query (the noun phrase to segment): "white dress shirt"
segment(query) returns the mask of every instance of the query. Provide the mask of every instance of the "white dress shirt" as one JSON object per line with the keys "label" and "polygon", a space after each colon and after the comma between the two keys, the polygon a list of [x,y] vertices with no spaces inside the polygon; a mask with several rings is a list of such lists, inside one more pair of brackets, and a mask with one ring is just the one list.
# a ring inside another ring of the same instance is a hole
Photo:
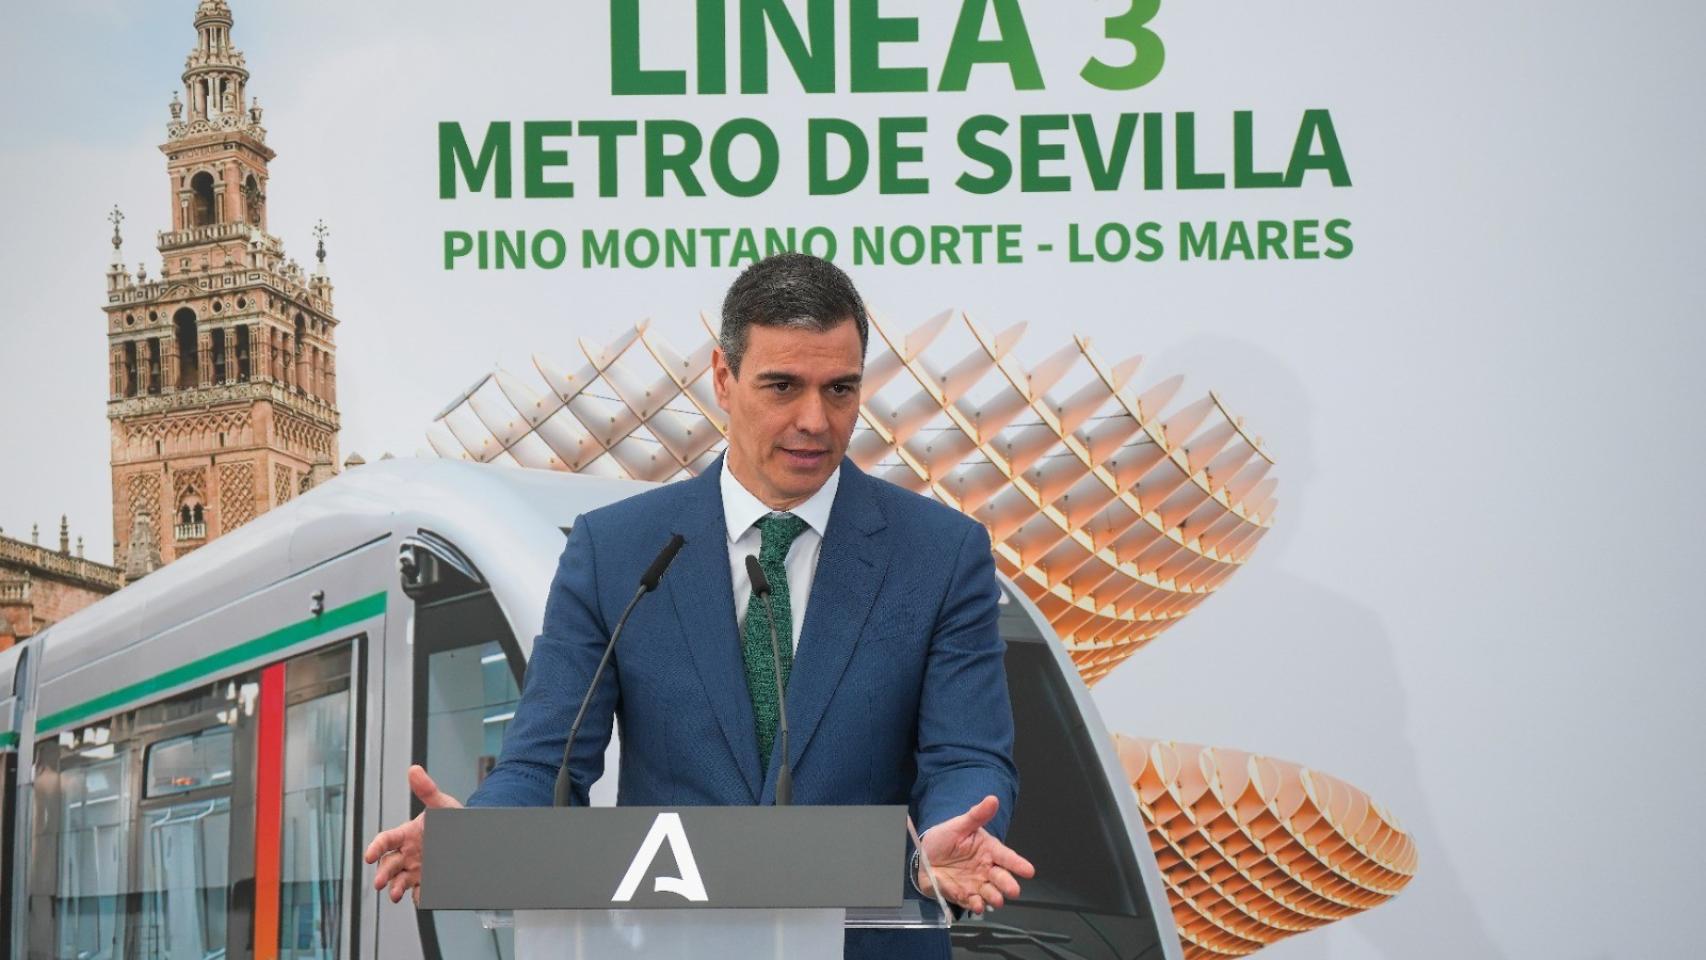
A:
{"label": "white dress shirt", "polygon": [[[832,472],[823,486],[805,501],[789,511],[773,511],[740,483],[725,460],[721,473],[720,485],[728,536],[729,558],[738,626],[743,628],[752,587],[745,566],[745,557],[758,554],[763,539],[756,522],[771,512],[789,512],[805,521],[809,525],[791,544],[784,564],[790,596],[793,648],[797,652],[815,570],[839,480],[840,469]],[[916,856],[912,862],[912,883],[916,891]]]}
{"label": "white dress shirt", "polygon": [[743,628],[752,589],[745,565],[747,556],[757,556],[763,538],[755,523],[766,515],[775,512],[793,513],[809,526],[791,544],[784,563],[789,595],[793,648],[797,652],[815,570],[839,480],[839,469],[832,472],[826,482],[807,500],[788,511],[773,511],[738,480],[725,459],[720,476],[721,495],[728,533],[728,549],[737,625]]}

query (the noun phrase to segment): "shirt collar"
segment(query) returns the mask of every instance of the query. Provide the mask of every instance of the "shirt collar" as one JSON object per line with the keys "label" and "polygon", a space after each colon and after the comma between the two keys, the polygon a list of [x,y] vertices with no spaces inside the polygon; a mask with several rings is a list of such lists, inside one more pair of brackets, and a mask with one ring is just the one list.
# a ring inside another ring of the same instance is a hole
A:
{"label": "shirt collar", "polygon": [[[730,543],[737,540],[760,519],[773,511],[743,485],[729,468],[725,456],[719,483]],[[821,537],[825,536],[830,513],[835,497],[841,471],[838,466],[829,476],[825,483],[805,501],[788,511],[803,520]]]}

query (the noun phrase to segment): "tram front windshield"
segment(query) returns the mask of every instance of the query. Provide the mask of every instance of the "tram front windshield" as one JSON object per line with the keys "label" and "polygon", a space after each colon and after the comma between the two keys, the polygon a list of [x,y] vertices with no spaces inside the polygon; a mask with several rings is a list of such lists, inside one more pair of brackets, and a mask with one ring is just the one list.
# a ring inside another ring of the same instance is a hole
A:
{"label": "tram front windshield", "polygon": [[1135,797],[1124,782],[1108,783],[1099,753],[1051,644],[1058,642],[1042,636],[1020,604],[1009,598],[1002,608],[1000,628],[1007,645],[1006,668],[1015,722],[1015,762],[1020,772],[1020,798],[1005,841],[1035,864],[1038,876],[1023,883],[1023,896],[983,918],[968,917],[954,924],[952,938],[955,960],[990,957],[1104,960],[1162,957],[1160,934],[1146,897],[1121,803],[1135,803]]}

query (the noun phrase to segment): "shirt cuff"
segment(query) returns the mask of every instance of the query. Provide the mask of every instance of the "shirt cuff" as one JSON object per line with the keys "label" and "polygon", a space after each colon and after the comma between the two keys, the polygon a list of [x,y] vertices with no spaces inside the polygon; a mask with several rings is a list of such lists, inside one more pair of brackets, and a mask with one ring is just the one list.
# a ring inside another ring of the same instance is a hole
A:
{"label": "shirt cuff", "polygon": [[909,862],[908,874],[910,883],[915,891],[925,898],[933,898],[933,894],[920,888],[918,884],[918,877],[920,862],[920,851],[923,839],[933,827],[919,834],[919,841]]}

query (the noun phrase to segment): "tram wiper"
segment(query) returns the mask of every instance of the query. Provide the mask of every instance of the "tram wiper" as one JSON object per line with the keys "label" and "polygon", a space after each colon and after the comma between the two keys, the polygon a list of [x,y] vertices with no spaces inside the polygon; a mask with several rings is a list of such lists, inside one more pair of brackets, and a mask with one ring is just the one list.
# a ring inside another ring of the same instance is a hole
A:
{"label": "tram wiper", "polygon": [[1054,931],[1035,931],[1013,926],[982,921],[953,927],[949,932],[954,947],[973,952],[994,954],[1000,956],[1013,957],[1012,947],[1028,945],[1037,948],[1055,960],[1089,960],[1084,955],[1060,945],[1072,943],[1073,939],[1070,935]]}

